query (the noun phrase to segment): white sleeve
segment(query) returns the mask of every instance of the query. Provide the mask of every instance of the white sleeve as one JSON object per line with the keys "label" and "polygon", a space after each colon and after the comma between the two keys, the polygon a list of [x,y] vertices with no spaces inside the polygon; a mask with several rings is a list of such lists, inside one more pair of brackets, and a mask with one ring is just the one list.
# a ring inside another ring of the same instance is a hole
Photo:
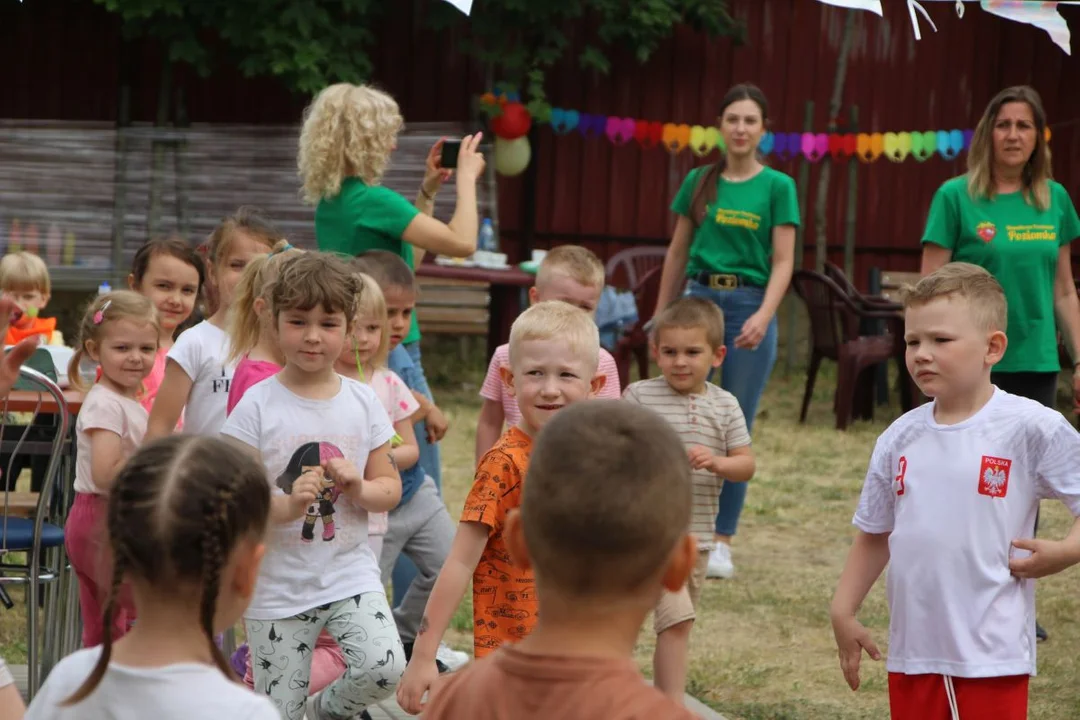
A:
{"label": "white sleeve", "polygon": [[373,391],[363,388],[369,392],[366,401],[370,429],[369,436],[371,440],[368,450],[369,453],[391,440],[395,434],[392,423],[386,411],[378,400]]}
{"label": "white sleeve", "polygon": [[418,402],[397,374],[387,369],[385,378],[390,390],[391,408],[392,413],[390,419],[394,423],[406,420],[416,413],[420,406]]}
{"label": "white sleeve", "polygon": [[895,518],[895,495],[893,487],[893,474],[891,445],[883,434],[877,441],[871,458],[858,505],[852,523],[864,532],[874,534],[886,533],[893,530]]}
{"label": "white sleeve", "polygon": [[1050,424],[1041,426],[1037,435],[1037,442],[1028,447],[1034,464],[1034,475],[1039,497],[1043,499],[1058,499],[1066,505],[1075,517],[1080,517],[1080,434],[1060,413],[1054,412],[1055,419]]}
{"label": "white sleeve", "polygon": [[622,395],[622,399],[636,404],[641,404],[637,394],[637,383],[634,383],[627,386],[624,390]]}
{"label": "white sleeve", "polygon": [[247,392],[229,415],[221,430],[222,435],[234,438],[255,449],[260,449],[262,392],[258,392],[255,386]]}
{"label": "white sleeve", "polygon": [[196,328],[191,328],[180,335],[173,346],[168,352],[166,357],[176,362],[179,367],[185,372],[193,382],[197,376],[202,362],[202,344],[199,340],[199,333],[196,332]]}

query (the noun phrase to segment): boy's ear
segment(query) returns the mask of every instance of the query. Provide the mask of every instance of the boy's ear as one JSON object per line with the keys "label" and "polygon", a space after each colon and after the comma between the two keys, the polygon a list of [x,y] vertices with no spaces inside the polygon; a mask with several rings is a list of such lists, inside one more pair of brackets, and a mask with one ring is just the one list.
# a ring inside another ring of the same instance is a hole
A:
{"label": "boy's ear", "polygon": [[687,534],[678,540],[673,549],[666,569],[662,577],[662,583],[665,589],[671,592],[677,592],[685,585],[694,569],[698,555],[696,539],[691,535]]}
{"label": "boy's ear", "polygon": [[532,305],[539,303],[538,291],[535,285],[534,285],[529,288],[528,293],[529,304]]}
{"label": "boy's ear", "polygon": [[988,338],[988,346],[986,362],[990,365],[996,365],[1004,356],[1008,343],[1006,333],[999,331],[993,331]]}
{"label": "boy's ear", "polygon": [[128,289],[136,292],[137,286],[136,280],[133,274],[128,274],[127,278]]}
{"label": "boy's ear", "polygon": [[515,508],[509,510],[506,518],[503,537],[513,564],[517,567],[527,571],[532,569],[531,560],[529,556],[519,509]]}
{"label": "boy's ear", "polygon": [[606,386],[608,378],[606,374],[596,374],[590,382],[590,397],[596,397],[603,389]]}
{"label": "boy's ear", "polygon": [[516,396],[516,389],[514,385],[514,380],[512,371],[507,366],[501,366],[499,369],[499,373],[503,383],[512,396]]}
{"label": "boy's ear", "polygon": [[718,368],[723,362],[726,356],[726,346],[722,345],[713,350],[713,357],[711,361],[711,366],[714,368]]}

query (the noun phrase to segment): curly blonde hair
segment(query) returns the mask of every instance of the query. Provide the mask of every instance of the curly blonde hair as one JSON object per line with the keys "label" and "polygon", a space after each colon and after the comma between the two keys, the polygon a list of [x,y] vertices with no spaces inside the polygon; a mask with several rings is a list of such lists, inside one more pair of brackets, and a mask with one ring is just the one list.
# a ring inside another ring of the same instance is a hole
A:
{"label": "curly blonde hair", "polygon": [[305,111],[299,143],[298,168],[302,181],[302,193],[306,202],[316,204],[322,199],[337,196],[344,177],[357,176],[369,185],[377,185],[385,172],[398,134],[404,125],[397,103],[391,96],[370,86],[338,83],[322,90]]}

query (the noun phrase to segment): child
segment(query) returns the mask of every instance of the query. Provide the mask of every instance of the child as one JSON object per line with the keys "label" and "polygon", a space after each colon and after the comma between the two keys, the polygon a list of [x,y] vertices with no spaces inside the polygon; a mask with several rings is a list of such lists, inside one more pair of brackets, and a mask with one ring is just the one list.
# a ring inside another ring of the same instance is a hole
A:
{"label": "child", "polygon": [[[82,643],[85,648],[99,645],[108,634],[102,624],[102,600],[117,589],[108,585],[111,573],[104,527],[108,497],[117,474],[143,441],[148,419],[147,411],[136,399],[154,363],[161,331],[156,311],[148,298],[129,291],[117,291],[99,296],[88,306],[80,325],[78,347],[69,364],[69,378],[72,388],[84,389],[78,367],[85,355],[100,365],[100,377],[86,395],[76,422],[77,459],[74,485],[75,499],[65,525],[65,546],[78,580],[80,605],[83,624]],[[132,619],[130,602],[125,594],[116,598],[117,608],[110,615],[112,634],[123,635]]]}
{"label": "child", "polygon": [[146,378],[139,400],[149,413],[164,377],[166,356],[173,345],[177,330],[191,316],[205,280],[205,265],[199,253],[180,238],[150,240],[136,252],[131,273],[128,277],[129,288],[149,298],[157,310],[160,326],[158,350],[151,372]]}
{"label": "child", "polygon": [[[558,300],[577,306],[594,318],[605,283],[605,269],[597,256],[585,247],[564,244],[548,252],[538,270],[534,287],[529,289],[529,303]],[[484,398],[476,433],[476,463],[491,448],[507,426],[514,426],[521,416],[515,398],[505,390],[501,378],[501,368],[507,366],[508,344],[495,349],[480,394]],[[607,350],[600,348],[599,373],[607,378],[600,398],[618,399],[620,395],[618,371],[613,358]]]}
{"label": "child", "polygon": [[279,241],[268,256],[258,256],[249,262],[235,290],[229,322],[229,346],[227,362],[236,364],[227,397],[226,415],[230,414],[248,389],[259,382],[279,372],[284,364],[284,358],[280,349],[270,308],[271,293],[284,265],[301,253],[285,241]]}
{"label": "child", "polygon": [[1080,436],[1061,414],[1036,402],[1007,393],[991,385],[990,373],[1006,350],[1006,300],[1000,284],[986,270],[967,263],[950,263],[922,279],[904,299],[907,368],[923,393],[934,400],[900,417],[877,439],[854,521],[858,530],[832,602],[831,617],[844,677],[853,690],[858,688],[861,650],[876,660],[882,656],[867,631],[856,618],[858,608],[886,565],[890,566],[887,589],[890,612],[888,678],[891,717],[895,720],[944,720],[957,717],[1021,720],[1027,717],[1028,682],[1036,667],[1034,579],[1059,572],[1080,560],[1080,522],[1075,522],[1065,541],[1032,538],[1039,499],[1061,498],[1075,517],[1080,515]]}
{"label": "child", "polygon": [[[375,280],[387,299],[388,326],[390,334],[389,370],[401,378],[419,406],[412,419],[420,452],[420,462],[402,472],[402,500],[393,512],[381,561],[384,580],[391,579],[393,584],[395,616],[404,639],[407,660],[411,656],[416,630],[437,575],[446,557],[453,534],[453,523],[439,495],[439,479],[428,470],[432,463],[437,469],[439,461],[437,440],[446,433],[447,423],[441,411],[434,405],[425,379],[401,343],[410,323],[416,300],[415,277],[403,260],[392,253],[381,251],[370,251],[353,260],[354,267]],[[437,650],[437,666],[441,672],[458,668],[468,661],[468,655],[440,643]],[[420,556],[421,569],[411,560],[414,555]]]}
{"label": "child", "polygon": [[506,543],[505,524],[507,513],[520,505],[522,488],[534,437],[560,408],[596,395],[601,390],[606,378],[597,374],[599,339],[597,326],[587,314],[565,303],[548,301],[534,305],[519,316],[511,329],[509,365],[501,370],[508,391],[516,397],[522,416],[481,459],[448,558],[437,580],[419,627],[415,649],[397,696],[404,711],[415,714],[421,710],[421,699],[436,678],[435,651],[471,579],[473,583],[474,655],[479,659],[504,643],[517,641],[529,633],[535,624],[537,607],[532,572],[512,564]]}
{"label": "child", "polygon": [[210,236],[207,261],[209,274],[217,307],[211,317],[182,333],[168,353],[163,381],[150,415],[148,438],[163,436],[173,431],[183,412],[186,432],[217,436],[225,420],[227,399],[234,366],[226,361],[228,342],[225,325],[236,286],[247,264],[257,255],[269,253],[281,235],[256,209],[245,206],[223,220]]}
{"label": "child", "polygon": [[697,540],[698,556],[687,586],[677,592],[665,593],[656,609],[654,623],[657,639],[654,657],[655,686],[680,703],[685,690],[690,633],[706,575],[710,553],[714,542],[714,523],[724,482],[744,482],[750,480],[756,468],[750,445],[751,441],[739,403],[732,394],[706,381],[711,372],[722,364],[725,355],[723,314],[712,301],[689,297],[677,300],[658,314],[653,327],[652,350],[663,376],[632,383],[626,390],[625,399],[655,411],[672,425],[685,444],[692,470],[693,507],[690,530]]}
{"label": "child", "polygon": [[650,411],[613,401],[580,403],[555,416],[539,435],[527,475],[520,509],[510,511],[503,527],[506,545],[516,564],[535,574],[540,616],[532,633],[515,645],[507,645],[436,687],[422,717],[434,720],[540,720],[550,718],[574,718],[578,720],[629,720],[635,718],[690,720],[696,716],[644,682],[631,655],[644,618],[663,592],[683,587],[695,563],[694,539],[685,532],[691,516],[691,492],[686,451],[671,427]]}
{"label": "child", "polygon": [[32,253],[20,251],[5,255],[0,262],[0,293],[15,302],[21,314],[8,326],[5,337],[5,345],[11,346],[28,337],[42,335],[42,343],[50,345],[64,345],[62,335],[56,329],[56,318],[40,318],[40,313],[49,302],[51,289],[50,278],[47,267],[40,257]]}
{"label": "child", "polygon": [[27,720],[138,717],[159,720],[188,720],[192,718],[231,718],[249,720],[280,720],[273,704],[232,681],[231,671],[212,637],[236,622],[251,598],[263,551],[270,499],[262,466],[218,439],[188,435],[168,437],[143,447],[117,476],[108,505],[108,533],[115,562],[104,619],[108,625],[115,614],[122,577],[129,579],[140,619],[131,632],[114,644],[107,635],[101,648],[80,650],[56,665],[29,708]]}
{"label": "child", "polygon": [[307,720],[348,719],[392,694],[404,668],[403,651],[380,580],[378,563],[367,542],[367,514],[390,511],[400,499],[400,481],[390,446],[394,428],[371,388],[337,374],[334,370],[356,315],[357,282],[346,264],[335,257],[319,253],[302,253],[287,263],[272,290],[270,309],[286,364],[281,372],[249,389],[229,416],[221,433],[262,459],[274,488],[268,549],[251,605],[245,614],[245,625],[253,659],[255,690],[270,697],[285,720],[304,718],[312,651],[321,630],[327,629],[342,649],[347,665],[344,675],[306,702]]}

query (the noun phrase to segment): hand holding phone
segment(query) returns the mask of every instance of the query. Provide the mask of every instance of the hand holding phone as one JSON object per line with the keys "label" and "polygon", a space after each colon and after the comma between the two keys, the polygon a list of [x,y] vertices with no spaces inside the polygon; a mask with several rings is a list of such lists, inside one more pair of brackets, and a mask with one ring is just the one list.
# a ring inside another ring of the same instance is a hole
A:
{"label": "hand holding phone", "polygon": [[444,140],[442,145],[440,165],[442,169],[456,169],[461,145],[461,140]]}

